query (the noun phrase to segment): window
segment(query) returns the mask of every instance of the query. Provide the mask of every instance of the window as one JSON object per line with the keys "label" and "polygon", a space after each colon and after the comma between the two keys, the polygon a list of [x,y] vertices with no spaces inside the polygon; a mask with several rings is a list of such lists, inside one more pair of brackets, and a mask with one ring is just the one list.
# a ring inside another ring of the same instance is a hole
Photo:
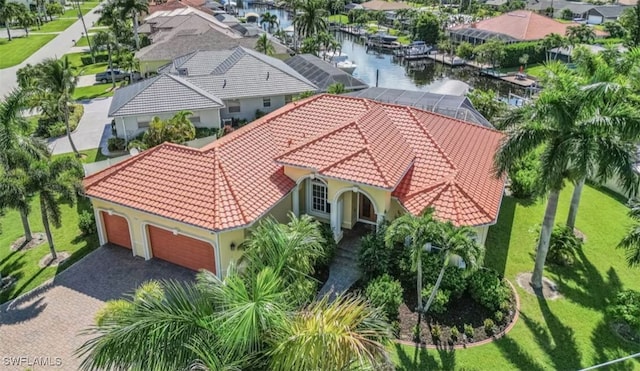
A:
{"label": "window", "polygon": [[322,181],[316,180],[311,180],[311,207],[312,211],[323,213],[330,213],[330,205],[327,201],[327,186]]}
{"label": "window", "polygon": [[229,101],[227,102],[228,112],[231,113],[240,113],[241,111],[241,109],[240,102],[236,100],[234,101]]}
{"label": "window", "polygon": [[285,95],[284,100],[285,98],[285,104],[291,103],[293,100],[293,95]]}
{"label": "window", "polygon": [[192,124],[199,124],[201,121],[200,116],[190,116],[189,119],[190,120]]}
{"label": "window", "polygon": [[263,107],[266,108],[271,107],[271,98],[263,98]]}
{"label": "window", "polygon": [[142,117],[137,117],[137,124],[139,129],[148,128],[149,128],[150,123],[152,118],[149,116],[140,116]]}

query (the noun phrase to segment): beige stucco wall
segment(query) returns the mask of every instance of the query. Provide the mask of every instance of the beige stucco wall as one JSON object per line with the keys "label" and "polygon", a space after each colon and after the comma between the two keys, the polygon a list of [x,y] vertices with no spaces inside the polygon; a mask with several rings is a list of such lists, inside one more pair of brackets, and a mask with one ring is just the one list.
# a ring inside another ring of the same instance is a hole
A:
{"label": "beige stucco wall", "polygon": [[478,226],[473,228],[476,230],[477,236],[477,241],[479,244],[484,246],[485,244],[489,228],[488,224],[483,226]]}
{"label": "beige stucco wall", "polygon": [[140,64],[140,70],[141,74],[151,73],[155,73],[161,67],[171,62],[171,60],[162,60],[158,61],[141,61]]}
{"label": "beige stucco wall", "polygon": [[[119,117],[115,117],[117,136],[126,140],[129,141],[138,135],[146,131],[149,127],[140,127],[139,122],[151,122],[155,116],[163,120],[167,120],[173,117],[179,111],[149,115],[142,115]],[[195,127],[212,128],[220,128],[221,126],[220,109],[206,109],[204,110],[196,110],[192,111],[193,116],[200,118],[200,121],[194,124]]]}

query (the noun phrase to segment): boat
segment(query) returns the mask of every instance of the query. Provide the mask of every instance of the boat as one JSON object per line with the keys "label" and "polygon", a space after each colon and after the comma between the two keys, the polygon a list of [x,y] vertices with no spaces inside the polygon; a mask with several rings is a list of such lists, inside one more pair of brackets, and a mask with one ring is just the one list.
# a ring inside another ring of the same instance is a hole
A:
{"label": "boat", "polygon": [[404,58],[409,59],[417,59],[426,57],[433,48],[429,46],[423,41],[413,41],[403,52]]}
{"label": "boat", "polygon": [[341,70],[350,74],[352,74],[357,67],[357,64],[353,63],[353,62],[348,60],[344,60],[336,63],[336,67]]}
{"label": "boat", "polygon": [[376,47],[386,49],[395,49],[400,48],[403,46],[397,41],[398,37],[383,33],[378,33],[374,35],[371,35],[367,40],[366,45],[369,47]]}
{"label": "boat", "polygon": [[348,55],[335,51],[325,51],[322,56],[324,60],[334,63],[343,62],[348,60]]}

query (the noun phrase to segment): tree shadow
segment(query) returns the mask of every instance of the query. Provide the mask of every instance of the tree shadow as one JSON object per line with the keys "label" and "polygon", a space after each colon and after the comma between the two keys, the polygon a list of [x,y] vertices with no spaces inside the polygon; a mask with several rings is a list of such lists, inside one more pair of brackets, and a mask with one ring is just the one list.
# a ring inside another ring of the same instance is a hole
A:
{"label": "tree shadow", "polygon": [[438,353],[440,358],[441,364],[441,370],[456,370],[456,355],[454,349],[450,347],[438,347]]}
{"label": "tree shadow", "polygon": [[565,326],[551,311],[545,299],[538,297],[539,305],[544,318],[544,324],[530,318],[521,312],[521,317],[526,326],[531,330],[538,344],[554,363],[554,369],[562,370],[581,369],[581,356],[576,343],[574,330],[568,326]]}
{"label": "tree shadow", "polygon": [[504,276],[508,256],[511,237],[515,214],[515,210],[519,200],[512,197],[505,196],[503,198],[498,219],[496,224],[490,227],[485,245],[488,247],[485,258],[485,265],[494,269],[502,276]]}
{"label": "tree shadow", "polygon": [[[591,340],[596,353],[592,361],[592,365],[604,363],[609,361],[627,356],[638,352],[638,346],[624,341],[616,336],[610,326],[612,321],[607,315],[605,319],[599,323],[592,333]],[[603,370],[631,371],[640,368],[640,359],[636,358],[633,360],[629,360],[601,368]]]}
{"label": "tree shadow", "polygon": [[[13,286],[7,288],[0,293],[0,303],[4,302],[15,296],[16,289],[15,286],[15,282],[18,282],[25,275],[21,270],[25,265],[24,259],[24,255],[20,255],[17,259],[9,262],[3,266],[0,262],[2,277],[11,276],[15,281]],[[3,264],[6,260],[8,259],[3,259]]]}
{"label": "tree shadow", "polygon": [[505,358],[511,362],[518,370],[538,371],[543,371],[544,367],[541,365],[524,350],[520,346],[517,342],[507,335],[496,341],[494,343],[499,349]]}
{"label": "tree shadow", "polygon": [[440,369],[440,366],[434,357],[429,353],[427,349],[420,347],[412,347],[413,353],[408,355],[407,351],[410,347],[404,347],[399,344],[395,344],[395,351],[398,356],[399,361],[396,370],[408,371],[412,371],[435,370]]}

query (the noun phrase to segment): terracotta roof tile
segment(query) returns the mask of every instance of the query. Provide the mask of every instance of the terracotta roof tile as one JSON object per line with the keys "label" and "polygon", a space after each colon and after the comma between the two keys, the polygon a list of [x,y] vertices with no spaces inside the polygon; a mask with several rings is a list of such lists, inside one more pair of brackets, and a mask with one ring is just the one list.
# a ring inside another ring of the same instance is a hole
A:
{"label": "terracotta roof tile", "polygon": [[503,189],[503,181],[492,176],[492,159],[501,137],[499,132],[447,117],[413,108],[379,103],[360,98],[328,95],[320,95],[284,107],[200,149],[196,149],[165,143],[86,178],[84,182],[87,195],[212,230],[222,230],[246,225],[258,219],[294,188],[295,182],[285,175],[283,163],[312,168],[322,175],[390,189],[408,211],[417,214],[429,206],[434,206],[438,216],[458,224],[475,225],[491,223],[497,216]]}

